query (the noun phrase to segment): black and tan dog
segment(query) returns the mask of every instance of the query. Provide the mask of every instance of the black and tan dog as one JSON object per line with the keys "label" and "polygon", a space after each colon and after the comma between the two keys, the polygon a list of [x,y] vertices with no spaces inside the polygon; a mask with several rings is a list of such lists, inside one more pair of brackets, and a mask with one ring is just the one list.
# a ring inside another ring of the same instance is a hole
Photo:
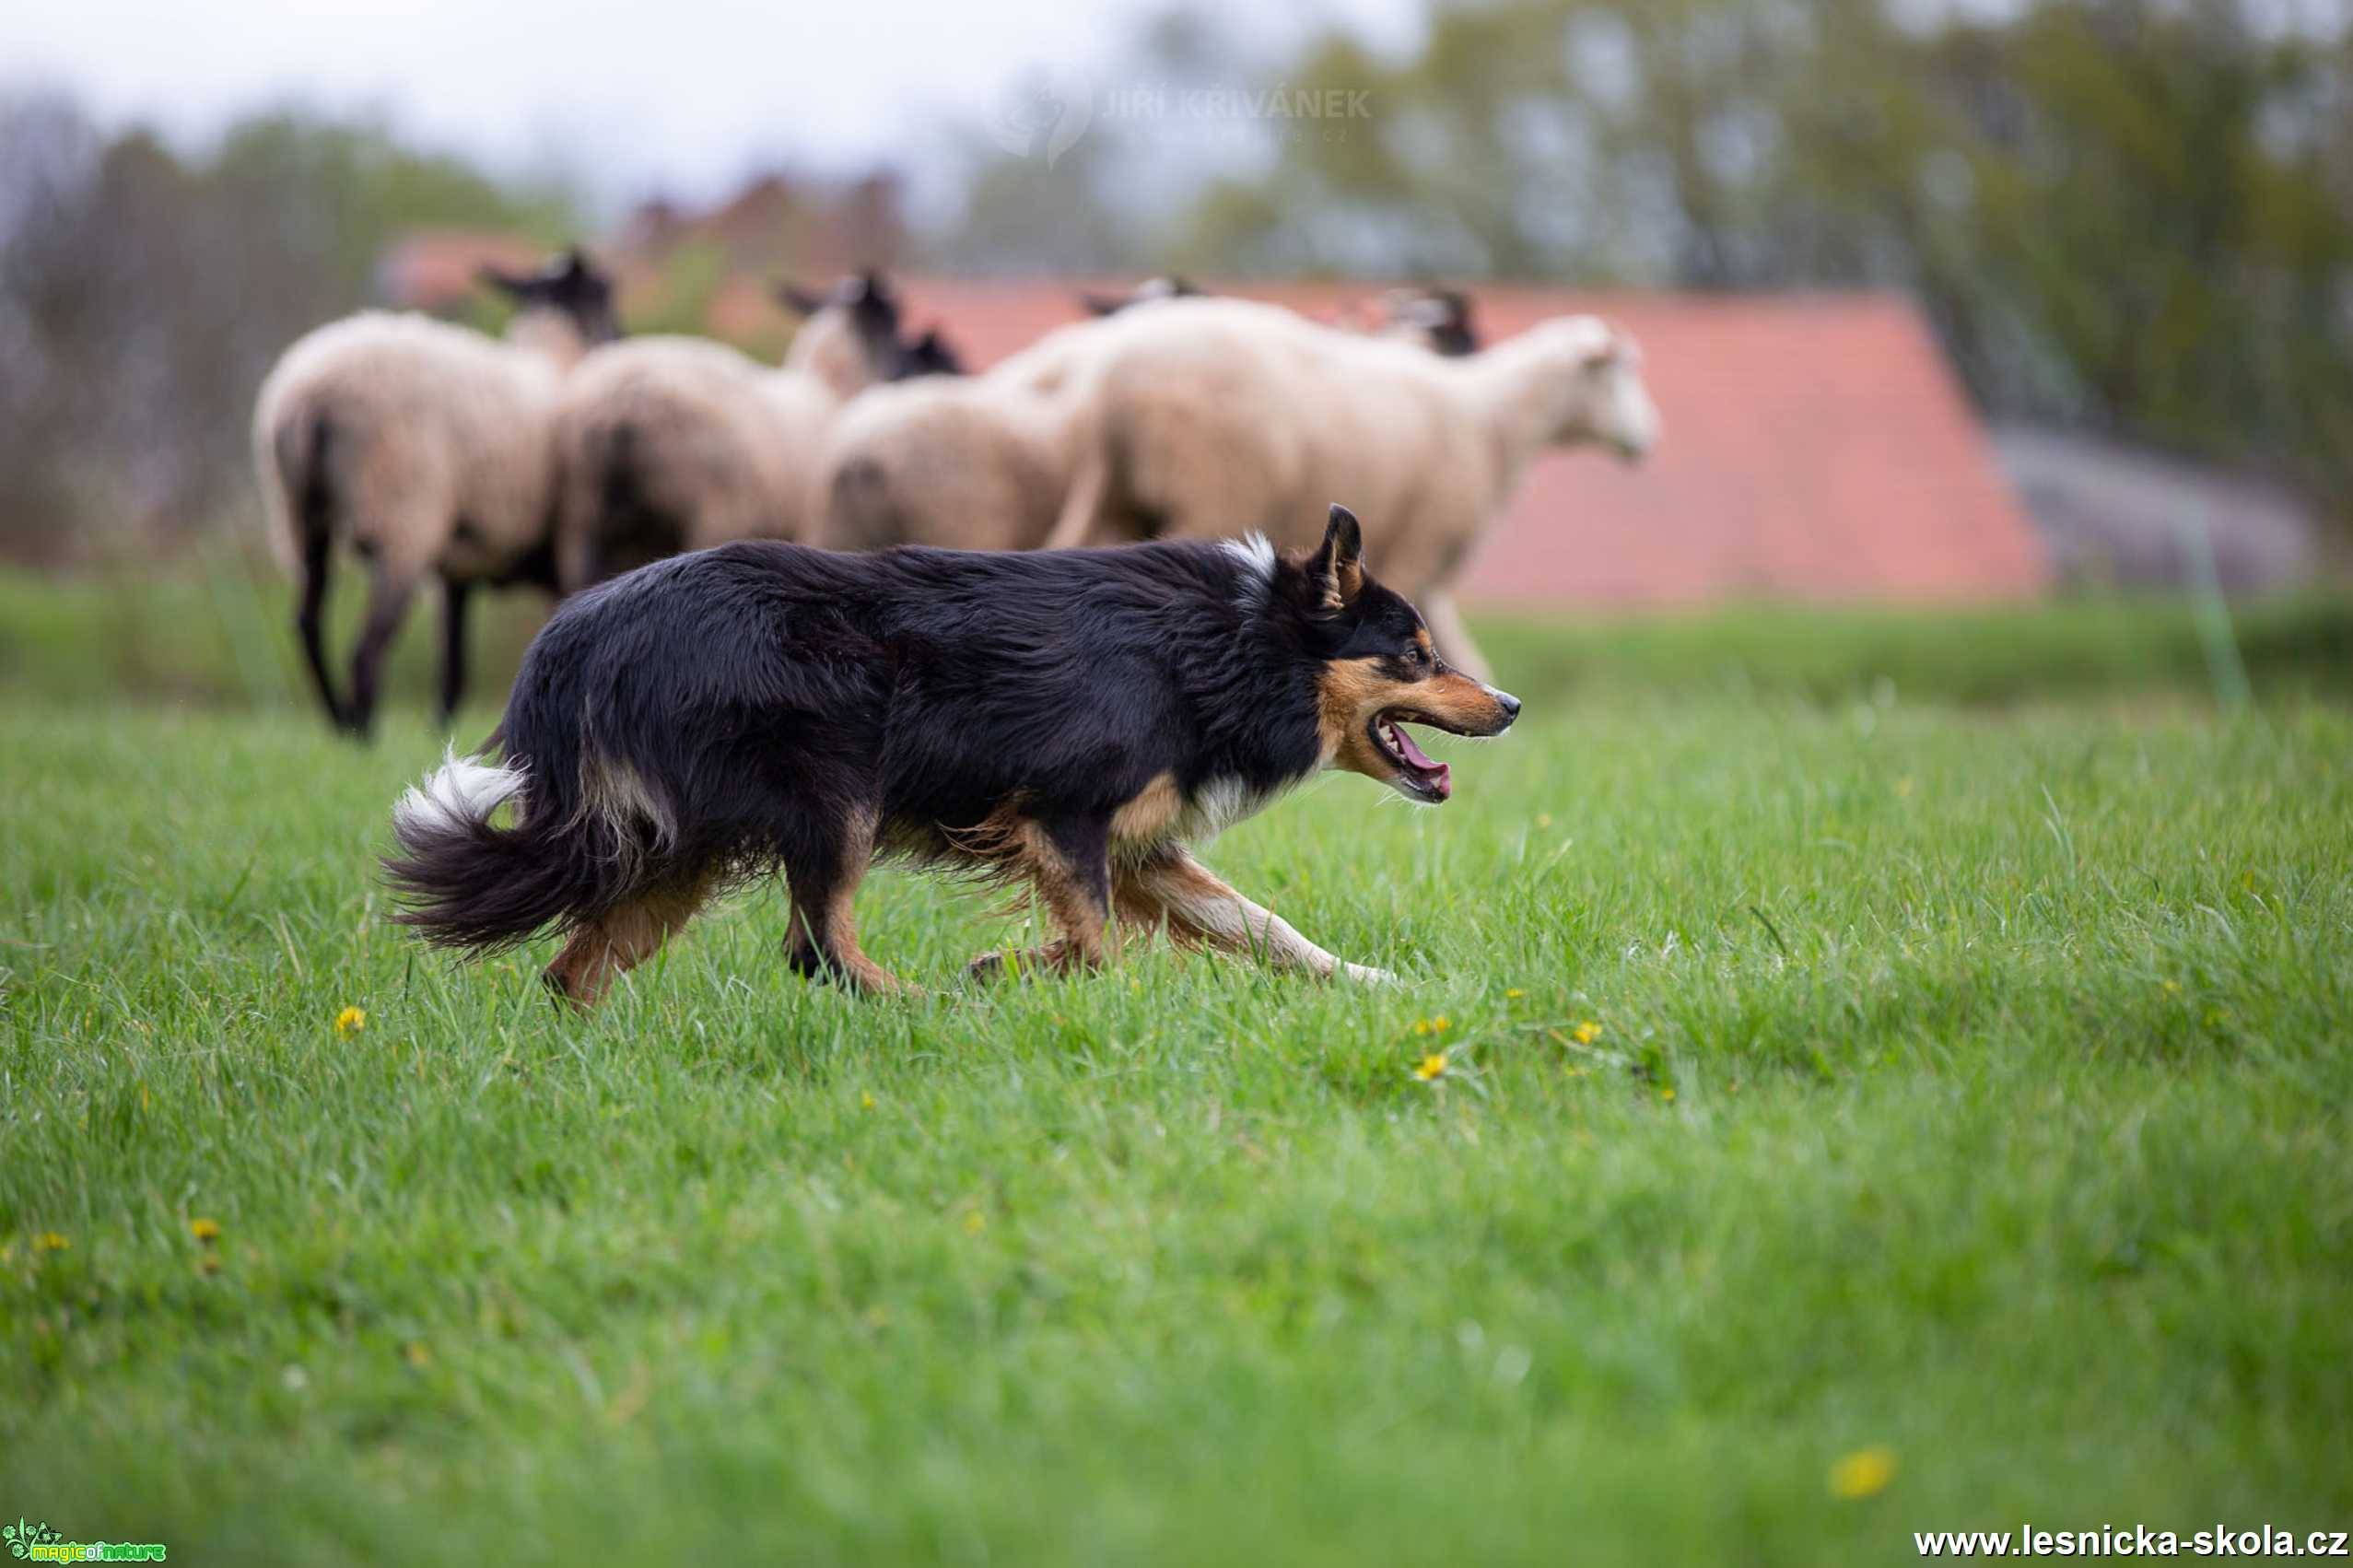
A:
{"label": "black and tan dog", "polygon": [[[876,990],[906,989],[860,950],[850,900],[869,864],[884,853],[975,870],[1032,884],[1063,934],[1032,961],[1059,966],[1101,963],[1116,942],[1113,920],[1317,972],[1383,980],[1383,973],[1338,960],[1209,872],[1188,849],[1324,767],[1352,769],[1426,803],[1449,797],[1450,773],[1414,744],[1407,723],[1489,736],[1511,725],[1520,704],[1443,664],[1415,608],[1366,574],[1358,521],[1338,506],[1314,555],[1282,559],[1262,540],[1003,555],[912,548],[854,556],[772,542],[732,544],[645,567],[567,603],[531,645],[499,731],[503,765],[453,759],[394,810],[400,853],[386,863],[413,924],[438,944],[488,952],[558,924],[570,937],[545,977],[583,1005],[654,952],[725,883],[781,871],[791,896],[790,964]],[[514,825],[492,823],[513,802]]]}

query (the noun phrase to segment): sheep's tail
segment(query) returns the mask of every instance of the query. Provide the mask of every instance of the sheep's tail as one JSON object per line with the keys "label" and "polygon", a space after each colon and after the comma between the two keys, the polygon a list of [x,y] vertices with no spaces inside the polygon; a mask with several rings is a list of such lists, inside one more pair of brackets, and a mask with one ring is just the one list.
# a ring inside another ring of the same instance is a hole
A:
{"label": "sheep's tail", "polygon": [[298,397],[283,407],[265,400],[258,413],[253,432],[254,458],[271,548],[282,566],[292,572],[306,559],[306,545],[333,530],[334,499],[329,461],[334,425],[313,399]]}
{"label": "sheep's tail", "polygon": [[[527,772],[519,766],[497,766],[451,754],[442,766],[403,797],[393,810],[393,832],[400,851],[383,861],[403,907],[395,920],[419,930],[430,942],[479,955],[516,944],[554,922],[575,923],[619,902],[630,880],[629,859],[598,815],[532,807]],[[511,801],[518,807],[518,825],[501,828],[491,822],[498,809]]]}

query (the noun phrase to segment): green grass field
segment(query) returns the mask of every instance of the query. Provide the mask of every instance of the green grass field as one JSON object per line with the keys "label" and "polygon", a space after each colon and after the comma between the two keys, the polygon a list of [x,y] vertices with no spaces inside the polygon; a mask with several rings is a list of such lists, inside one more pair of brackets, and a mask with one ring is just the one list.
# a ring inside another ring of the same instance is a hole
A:
{"label": "green grass field", "polygon": [[[275,618],[155,625],[196,704],[116,703],[86,665],[117,645],[84,603],[0,588],[0,1508],[81,1539],[168,1542],[171,1562],[1114,1562],[1794,1563],[1912,1561],[1914,1528],[2353,1526],[2353,968],[2345,610],[2314,602],[2247,617],[2255,708],[2221,713],[2183,612],[2113,606],[1927,621],[1779,614],[1498,636],[1530,716],[1501,743],[1455,746],[1456,802],[1420,813],[1335,778],[1227,836],[1208,860],[1329,948],[1406,973],[1406,992],[1367,994],[1153,950],[1099,977],[954,989],[962,959],[1008,934],[977,898],[893,872],[860,895],[868,950],[941,996],[864,1004],[784,971],[778,900],[739,898],[587,1021],[556,1013],[534,980],[544,948],[468,969],[389,929],[372,870],[392,795],[439,752],[413,710],[369,753],[337,744],[273,695],[285,669]],[[1841,1457],[1883,1447],[1885,1485],[1836,1495]],[[2310,655],[2265,661],[2266,627]]]}

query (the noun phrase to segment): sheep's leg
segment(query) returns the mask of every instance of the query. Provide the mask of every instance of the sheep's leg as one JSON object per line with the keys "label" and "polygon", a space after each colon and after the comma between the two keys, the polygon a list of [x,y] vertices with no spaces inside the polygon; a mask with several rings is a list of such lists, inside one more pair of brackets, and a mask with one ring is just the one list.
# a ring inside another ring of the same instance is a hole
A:
{"label": "sheep's leg", "polygon": [[1493,670],[1470,636],[1449,590],[1428,591],[1418,603],[1439,651],[1447,663],[1484,685],[1493,685]]}
{"label": "sheep's leg", "polygon": [[1364,983],[1395,984],[1399,977],[1384,970],[1344,961],[1314,943],[1279,917],[1245,897],[1179,848],[1161,851],[1141,864],[1123,871],[1114,889],[1124,918],[1161,924],[1177,940],[1263,958],[1280,969],[1304,969],[1327,978],[1340,976]]}
{"label": "sheep's leg", "polygon": [[324,529],[308,531],[303,538],[296,626],[310,675],[332,724],[341,728],[345,722],[345,709],[335,691],[323,644],[323,612],[332,563],[333,538]]}
{"label": "sheep's leg", "polygon": [[1040,547],[1046,549],[1075,548],[1085,544],[1096,522],[1107,480],[1106,465],[1099,456],[1083,459],[1052,531]]}
{"label": "sheep's leg", "polygon": [[439,678],[439,718],[444,728],[451,723],[462,699],[466,677],[466,611],[474,585],[469,581],[444,579],[443,585],[443,634]]}
{"label": "sheep's leg", "polygon": [[862,992],[920,994],[920,989],[900,979],[865,955],[858,941],[852,901],[854,894],[871,863],[873,851],[873,818],[869,814],[845,825],[827,824],[806,836],[812,841],[788,862],[785,872],[792,906],[786,959],[794,971],[814,978],[838,977]]}
{"label": "sheep's leg", "polygon": [[[1117,959],[1117,935],[1108,923],[1111,905],[1107,819],[1081,818],[1027,825],[1021,853],[1023,867],[1062,934],[1059,939],[1022,955],[1024,966],[1060,970],[1094,968]],[[1009,954],[1000,951],[981,954],[971,963],[967,973],[975,980],[991,979],[1003,968]]]}
{"label": "sheep's leg", "polygon": [[552,990],[584,1011],[600,1001],[616,977],[658,953],[669,937],[693,919],[708,898],[711,883],[708,876],[697,876],[610,909],[591,923],[578,928],[541,977]]}
{"label": "sheep's leg", "polygon": [[372,582],[368,616],[353,657],[351,699],[345,720],[345,729],[356,738],[366,739],[372,728],[384,658],[406,612],[416,587],[416,576],[391,568],[380,561]]}

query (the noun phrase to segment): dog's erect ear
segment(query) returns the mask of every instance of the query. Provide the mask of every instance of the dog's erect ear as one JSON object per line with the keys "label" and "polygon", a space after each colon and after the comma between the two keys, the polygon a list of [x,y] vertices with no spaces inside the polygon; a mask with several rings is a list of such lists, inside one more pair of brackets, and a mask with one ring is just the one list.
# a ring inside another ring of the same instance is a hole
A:
{"label": "dog's erect ear", "polygon": [[1082,307],[1095,317],[1107,317],[1118,313],[1130,302],[1127,299],[1111,298],[1087,291],[1080,291],[1076,297]]}
{"label": "dog's erect ear", "polygon": [[1353,603],[1363,591],[1364,578],[1362,527],[1353,513],[1342,505],[1332,504],[1325,539],[1308,564],[1309,581],[1319,596],[1324,608],[1336,614]]}
{"label": "dog's erect ear", "polygon": [[774,287],[774,298],[786,309],[803,317],[813,316],[827,303],[825,297],[811,291],[790,280],[778,280]]}

